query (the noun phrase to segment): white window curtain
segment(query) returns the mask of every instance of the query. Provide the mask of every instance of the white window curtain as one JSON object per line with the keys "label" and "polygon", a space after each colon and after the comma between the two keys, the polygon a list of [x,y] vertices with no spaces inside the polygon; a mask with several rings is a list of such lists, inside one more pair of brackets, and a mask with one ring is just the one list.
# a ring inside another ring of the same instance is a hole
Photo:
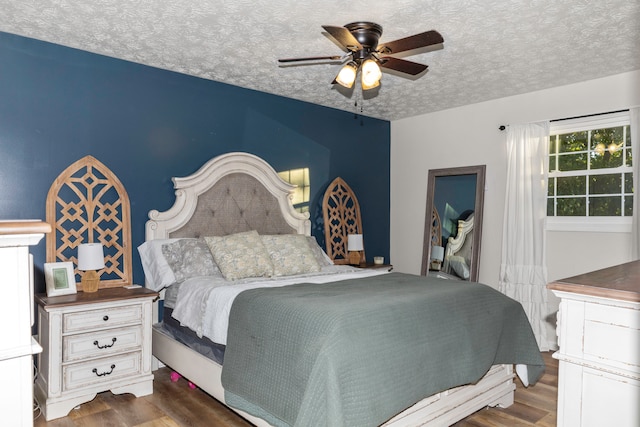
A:
{"label": "white window curtain", "polygon": [[634,260],[640,259],[640,107],[630,108],[630,121],[631,141],[633,160],[633,185],[634,195],[632,225],[632,256]]}
{"label": "white window curtain", "polygon": [[546,240],[545,225],[546,213],[549,129],[549,122],[542,122],[520,125],[509,125],[507,132],[507,182],[503,229],[502,253],[499,282],[499,291],[521,303],[529,319],[541,351],[551,350],[546,330],[545,319],[548,315],[547,271],[546,264]]}

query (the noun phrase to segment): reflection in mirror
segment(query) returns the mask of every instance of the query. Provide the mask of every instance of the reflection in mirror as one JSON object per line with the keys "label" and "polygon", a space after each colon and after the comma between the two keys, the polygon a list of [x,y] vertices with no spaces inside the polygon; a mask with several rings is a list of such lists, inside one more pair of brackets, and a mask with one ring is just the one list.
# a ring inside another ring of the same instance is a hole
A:
{"label": "reflection in mirror", "polygon": [[476,281],[478,280],[485,175],[486,165],[430,170],[428,177],[427,201],[421,274],[454,279]]}

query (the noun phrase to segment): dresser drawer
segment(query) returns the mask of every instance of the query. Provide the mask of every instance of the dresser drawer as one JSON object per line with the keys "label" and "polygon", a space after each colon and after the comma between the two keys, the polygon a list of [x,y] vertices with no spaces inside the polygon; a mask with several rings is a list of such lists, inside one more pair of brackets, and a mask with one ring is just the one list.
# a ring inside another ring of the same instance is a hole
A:
{"label": "dresser drawer", "polygon": [[134,350],[142,345],[142,330],[141,326],[132,326],[130,327],[118,328],[75,335],[71,335],[63,337],[63,362],[65,362],[102,356]]}
{"label": "dresser drawer", "polygon": [[63,365],[63,391],[72,390],[95,384],[112,382],[115,380],[125,377],[130,378],[141,373],[141,352],[132,352],[129,353],[102,358],[86,362],[74,363],[67,365]]}
{"label": "dresser drawer", "polygon": [[640,346],[640,311],[632,309],[618,307],[614,309],[602,304],[587,304],[585,308],[585,315],[583,345],[585,357],[594,360],[601,361],[606,364],[617,366],[640,373],[640,356],[637,351]]}
{"label": "dresser drawer", "polygon": [[137,324],[141,323],[142,309],[141,305],[131,305],[127,306],[92,310],[64,314],[63,319],[63,333],[84,332],[93,329],[100,329],[127,325],[130,324]]}

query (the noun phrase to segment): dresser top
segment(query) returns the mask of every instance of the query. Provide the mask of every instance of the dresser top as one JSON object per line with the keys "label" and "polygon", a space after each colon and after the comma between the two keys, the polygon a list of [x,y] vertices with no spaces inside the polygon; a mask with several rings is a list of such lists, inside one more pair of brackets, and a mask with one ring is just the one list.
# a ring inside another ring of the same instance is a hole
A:
{"label": "dresser top", "polygon": [[109,288],[101,289],[96,292],[80,292],[73,294],[51,297],[49,297],[45,294],[39,294],[35,295],[35,302],[41,306],[54,308],[58,307],[97,303],[117,301],[131,299],[157,297],[158,293],[147,288],[141,287],[130,289],[122,287]]}
{"label": "dresser top", "polygon": [[38,220],[0,220],[0,235],[4,235],[42,233],[49,233],[51,230],[51,224]]}
{"label": "dresser top", "polygon": [[634,302],[640,302],[640,260],[631,262],[595,271],[556,281],[548,285],[548,289],[569,292]]}

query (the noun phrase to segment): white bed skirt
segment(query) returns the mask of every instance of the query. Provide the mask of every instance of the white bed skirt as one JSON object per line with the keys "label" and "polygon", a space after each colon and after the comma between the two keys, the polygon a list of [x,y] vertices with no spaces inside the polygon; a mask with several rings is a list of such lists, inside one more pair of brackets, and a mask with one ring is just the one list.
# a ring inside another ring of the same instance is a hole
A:
{"label": "white bed skirt", "polygon": [[[448,426],[487,406],[497,406],[505,408],[513,404],[515,385],[512,365],[494,365],[484,377],[476,384],[459,387],[439,393],[422,400],[383,424],[384,427]],[[157,328],[153,328],[153,355],[158,361],[179,373],[226,406],[221,379],[222,366],[173,339]],[[269,427],[268,422],[242,411],[229,407],[245,419],[259,427]],[[153,366],[160,366],[156,362]]]}

